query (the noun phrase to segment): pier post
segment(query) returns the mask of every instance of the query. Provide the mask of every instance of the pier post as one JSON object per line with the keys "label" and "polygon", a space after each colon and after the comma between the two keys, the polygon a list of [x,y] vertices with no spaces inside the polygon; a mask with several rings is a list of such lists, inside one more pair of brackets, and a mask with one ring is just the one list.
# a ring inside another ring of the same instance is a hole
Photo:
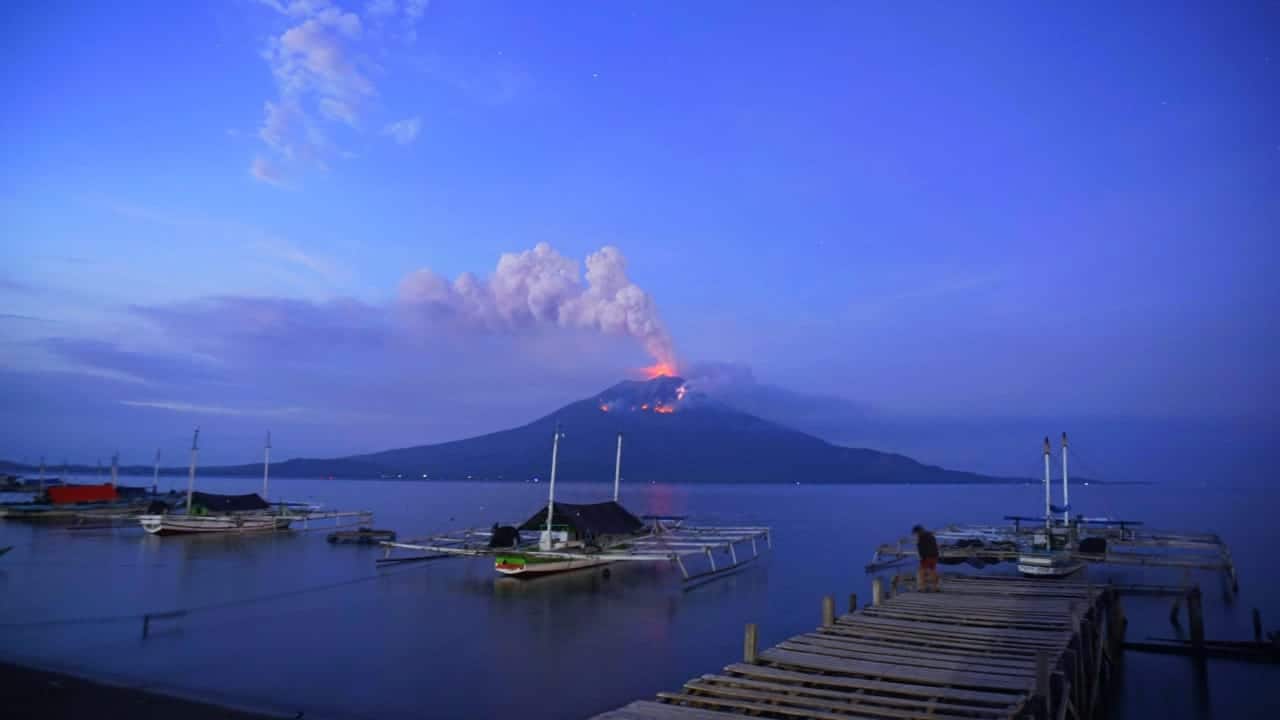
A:
{"label": "pier post", "polygon": [[1263,637],[1263,628],[1259,609],[1255,607],[1252,611],[1252,619],[1255,642],[1261,642]]}
{"label": "pier post", "polygon": [[827,595],[822,598],[822,628],[830,627],[834,625],[834,596]]}
{"label": "pier post", "polygon": [[1123,648],[1126,621],[1121,601],[1121,596],[1118,590],[1112,589],[1109,594],[1108,640],[1112,651],[1112,657],[1116,657]]}
{"label": "pier post", "polygon": [[849,598],[849,612],[852,613],[856,612],[858,609],[858,598],[856,593],[850,593]]}
{"label": "pier post", "polygon": [[883,586],[881,578],[875,578],[872,582],[872,605],[877,607],[881,604],[883,592]]}
{"label": "pier post", "polygon": [[1182,596],[1178,595],[1174,599],[1170,612],[1169,618],[1172,625],[1177,628],[1180,628],[1180,613],[1182,600]]}
{"label": "pier post", "polygon": [[757,660],[758,638],[758,632],[757,625],[753,623],[749,623],[745,625],[743,660],[745,664],[755,664]]}
{"label": "pier post", "polygon": [[1189,627],[1192,645],[1198,651],[1203,650],[1204,640],[1204,626],[1201,591],[1198,585],[1189,590],[1187,596],[1187,606],[1189,618]]}
{"label": "pier post", "polygon": [[1036,659],[1036,669],[1034,695],[1042,704],[1044,711],[1042,717],[1051,718],[1050,707],[1050,656],[1047,650],[1042,649],[1037,652]]}

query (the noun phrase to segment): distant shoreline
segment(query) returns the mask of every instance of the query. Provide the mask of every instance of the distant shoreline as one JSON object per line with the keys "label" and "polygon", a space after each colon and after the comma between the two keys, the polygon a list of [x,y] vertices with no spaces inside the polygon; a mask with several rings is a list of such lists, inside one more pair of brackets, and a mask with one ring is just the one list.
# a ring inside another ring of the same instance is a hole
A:
{"label": "distant shoreline", "polygon": [[[844,485],[877,486],[1002,486],[1041,485],[1043,481],[1032,479],[1002,479],[989,476],[980,476],[988,479],[957,481],[908,481],[892,482],[870,481],[802,481],[800,485],[819,485],[823,486]],[[277,473],[273,466],[271,479],[296,479],[326,481],[374,481],[452,483],[487,482],[510,484],[530,484],[522,480],[491,479],[398,477],[300,474]],[[684,485],[788,485],[796,483],[786,480],[763,481],[757,480],[744,480],[736,482],[710,481],[678,482],[663,481],[657,484]],[[1157,485],[1156,481],[1134,480],[1112,480],[1104,481],[1082,478],[1071,485],[1127,486],[1132,485]],[[241,471],[228,472],[218,467],[210,467],[200,471],[198,477],[247,478],[261,478],[260,474],[248,474]],[[0,473],[20,474],[25,480],[31,480],[30,474],[39,469],[0,460]],[[133,467],[118,468],[118,477],[151,479],[154,475],[152,469]],[[97,468],[81,469],[72,465],[67,474],[78,475],[76,483],[97,482]],[[187,477],[186,468],[161,468],[159,476],[164,478]],[[61,477],[61,473],[53,473],[46,468],[46,477]],[[560,480],[568,483],[591,482],[578,480]],[[103,474],[103,482],[109,476]]]}

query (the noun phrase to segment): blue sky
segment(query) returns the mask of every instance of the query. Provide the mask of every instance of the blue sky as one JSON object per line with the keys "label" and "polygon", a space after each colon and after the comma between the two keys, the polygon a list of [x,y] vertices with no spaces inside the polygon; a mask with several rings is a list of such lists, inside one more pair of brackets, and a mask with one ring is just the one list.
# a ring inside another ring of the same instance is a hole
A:
{"label": "blue sky", "polygon": [[486,288],[502,254],[530,252],[539,242],[578,264],[606,245],[624,255],[626,278],[650,302],[627,310],[660,320],[682,366],[720,360],[750,365],[759,379],[807,392],[838,395],[895,415],[957,417],[1076,415],[1166,418],[1274,419],[1280,175],[1280,13],[1274,4],[1196,3],[1158,8],[1112,3],[1049,8],[1021,3],[926,4],[907,10],[856,3],[367,3],[235,1],[203,4],[148,2],[121,8],[14,3],[0,9],[11,37],[0,78],[10,111],[1,116],[0,390],[21,413],[0,427],[0,456],[68,455],[87,460],[116,446],[140,453],[204,425],[213,457],[240,457],[269,424],[283,455],[320,455],[437,440],[513,425],[605,386],[651,360],[633,313],[622,330],[581,309],[588,281],[554,291],[575,309],[552,319],[535,303],[515,314],[471,315],[459,293],[410,302],[405,294],[470,271]]}

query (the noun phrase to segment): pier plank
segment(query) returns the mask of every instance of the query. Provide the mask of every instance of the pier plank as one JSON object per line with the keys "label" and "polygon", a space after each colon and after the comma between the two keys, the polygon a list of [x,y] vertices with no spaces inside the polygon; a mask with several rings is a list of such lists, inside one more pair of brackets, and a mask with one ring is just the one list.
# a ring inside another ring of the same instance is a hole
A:
{"label": "pier plank", "polygon": [[[896,708],[926,710],[942,717],[958,714],[963,716],[1000,717],[1008,714],[1008,706],[982,706],[949,702],[940,702],[935,699],[912,698],[868,693],[851,693],[847,691],[825,689],[803,684],[758,680],[744,677],[717,675],[703,675],[700,682],[721,685],[729,685],[837,700],[852,704],[861,703]],[[821,681],[822,676],[801,675],[805,682]]]}
{"label": "pier plank", "polygon": [[957,670],[930,669],[880,662],[874,662],[841,658],[809,652],[775,649],[770,649],[761,653],[761,658],[779,665],[792,666],[817,670],[924,684],[944,685],[980,689],[1014,690],[1029,690],[1033,684],[1032,678],[1019,679],[1006,676]]}
{"label": "pier plank", "polygon": [[981,706],[1006,707],[1017,702],[1017,693],[1009,691],[986,691],[913,684],[890,681],[811,673],[760,665],[734,664],[725,668],[726,672],[752,677],[781,681],[813,684],[826,687],[845,688],[855,692],[876,693],[888,695],[908,696],[927,699],[941,698],[951,702]]}

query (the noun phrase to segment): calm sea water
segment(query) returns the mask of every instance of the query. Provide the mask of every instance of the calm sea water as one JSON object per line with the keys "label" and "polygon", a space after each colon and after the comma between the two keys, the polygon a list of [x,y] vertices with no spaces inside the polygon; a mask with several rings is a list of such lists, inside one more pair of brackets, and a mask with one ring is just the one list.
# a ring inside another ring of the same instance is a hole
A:
{"label": "calm sea water", "polygon": [[[0,544],[17,546],[0,561],[0,657],[265,710],[338,718],[584,717],[666,689],[740,659],[743,624],[758,622],[763,646],[817,625],[822,594],[870,596],[863,568],[877,544],[902,537],[914,523],[995,522],[1005,513],[1035,514],[1041,497],[1039,486],[995,487],[757,485],[739,486],[625,486],[623,501],[636,513],[690,514],[703,523],[766,523],[775,529],[775,550],[765,561],[686,593],[674,568],[615,564],[610,577],[591,571],[527,581],[496,577],[485,559],[457,559],[376,570],[377,549],[326,544],[323,530],[257,537],[152,538],[138,530],[80,531],[0,522]],[[1257,606],[1270,629],[1280,628],[1280,580],[1276,578],[1277,502],[1269,490],[1095,486],[1073,489],[1073,504],[1091,514],[1138,518],[1165,529],[1217,530],[1232,547],[1241,580],[1240,596],[1227,603],[1217,576],[1195,574],[1205,591],[1207,632],[1211,638],[1250,638],[1249,610]],[[377,525],[410,537],[453,528],[522,521],[545,502],[545,485],[300,480],[273,480],[273,497],[320,502],[329,508],[374,510]],[[1276,711],[1280,672],[1273,667],[1214,661],[1200,667],[1184,658],[1130,654],[1120,700],[1121,717],[1216,718],[1265,717]],[[1131,638],[1170,636],[1167,599],[1127,600]],[[1092,569],[1094,581],[1181,582],[1182,571]],[[610,485],[563,483],[556,494],[568,502],[606,499]],[[257,491],[251,479],[200,478],[200,488],[215,492]],[[138,614],[186,608],[206,608],[175,620],[156,621],[144,641]]]}

